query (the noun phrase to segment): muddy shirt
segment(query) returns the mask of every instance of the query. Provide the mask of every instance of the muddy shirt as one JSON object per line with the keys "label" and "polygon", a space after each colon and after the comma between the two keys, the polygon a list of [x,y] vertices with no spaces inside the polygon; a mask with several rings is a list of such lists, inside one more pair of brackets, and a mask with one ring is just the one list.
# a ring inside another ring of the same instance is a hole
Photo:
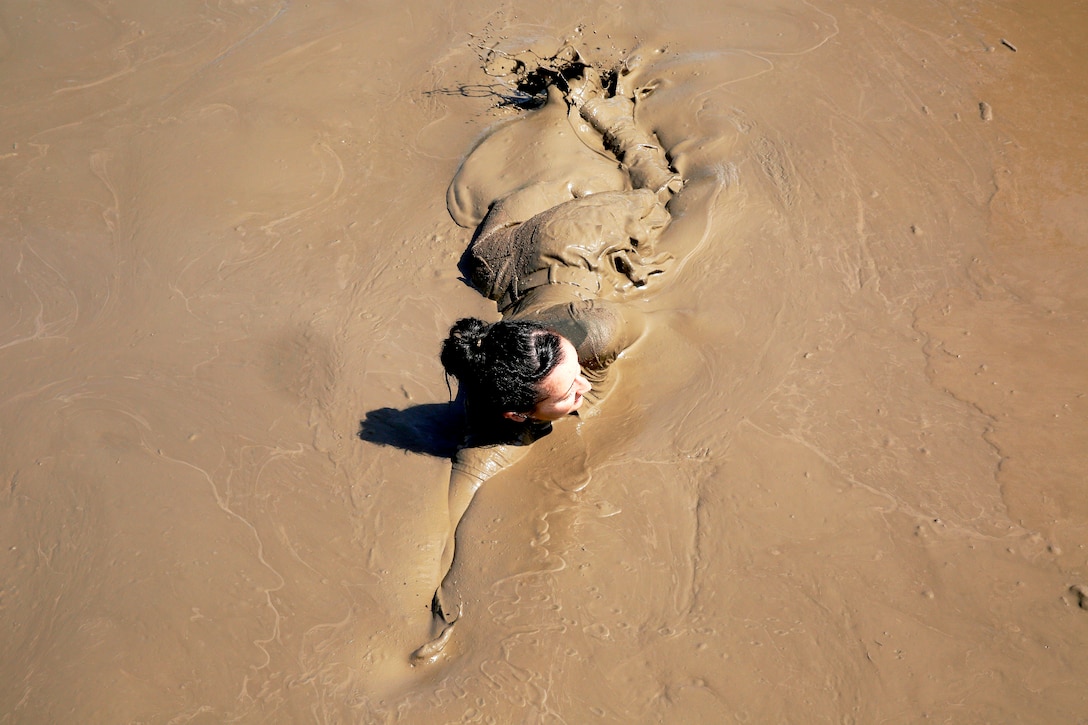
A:
{"label": "muddy shirt", "polygon": [[531,290],[550,283],[581,287],[584,297],[611,297],[620,283],[641,286],[649,276],[660,273],[663,258],[651,254],[657,238],[669,220],[669,215],[655,194],[644,189],[595,194],[561,203],[522,222],[505,222],[509,217],[505,200],[494,205],[465,259],[472,283],[482,294],[498,303],[499,310],[506,314]]}

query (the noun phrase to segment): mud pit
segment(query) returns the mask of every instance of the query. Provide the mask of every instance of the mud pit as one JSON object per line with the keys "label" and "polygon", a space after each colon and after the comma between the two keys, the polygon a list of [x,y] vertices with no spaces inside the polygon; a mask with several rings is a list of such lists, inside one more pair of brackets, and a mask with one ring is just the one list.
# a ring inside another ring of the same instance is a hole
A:
{"label": "mud pit", "polygon": [[[627,4],[625,13],[569,1],[523,10],[478,1],[440,8],[410,1],[385,10],[255,1],[248,3],[13,3],[0,13],[2,392],[0,722],[697,722],[827,720],[1072,722],[1088,713],[1088,612],[1080,606],[1088,579],[1088,380],[1086,154],[1078,124],[1088,104],[1082,45],[1088,11],[1065,4],[727,3]],[[594,419],[560,425],[516,468],[487,484],[469,511],[460,564],[466,612],[444,660],[413,669],[407,655],[426,638],[444,524],[450,445],[437,347],[452,320],[471,314],[495,319],[494,306],[461,282],[455,265],[470,238],[445,212],[445,188],[475,140],[518,112],[496,107],[474,43],[545,47],[577,31],[587,57],[608,66],[636,48],[664,48],[649,72],[662,82],[639,111],[681,165],[734,179],[712,210],[710,235],[644,306],[661,323],[617,364],[620,382]],[[414,451],[358,439],[360,419],[383,409],[386,437]]]}

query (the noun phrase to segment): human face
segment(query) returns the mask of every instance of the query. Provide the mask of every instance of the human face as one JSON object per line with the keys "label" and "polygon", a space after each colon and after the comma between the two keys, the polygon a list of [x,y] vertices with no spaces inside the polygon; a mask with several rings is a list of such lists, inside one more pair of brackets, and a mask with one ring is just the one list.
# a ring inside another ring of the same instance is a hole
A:
{"label": "human face", "polygon": [[576,351],[572,343],[560,336],[561,359],[554,369],[538,384],[537,389],[540,396],[537,403],[528,416],[538,420],[553,421],[566,416],[579,409],[584,401],[584,394],[590,390],[591,384],[581,373]]}

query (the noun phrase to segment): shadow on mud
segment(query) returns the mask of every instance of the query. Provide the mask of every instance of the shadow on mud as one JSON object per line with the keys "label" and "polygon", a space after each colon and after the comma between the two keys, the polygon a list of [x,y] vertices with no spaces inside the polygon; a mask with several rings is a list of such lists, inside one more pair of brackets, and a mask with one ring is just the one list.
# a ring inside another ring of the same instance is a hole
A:
{"label": "shadow on mud", "polygon": [[361,422],[357,436],[362,440],[380,445],[396,447],[409,452],[444,458],[452,458],[465,436],[466,428],[464,409],[457,401],[450,403],[421,404],[401,410],[387,407],[369,411]]}

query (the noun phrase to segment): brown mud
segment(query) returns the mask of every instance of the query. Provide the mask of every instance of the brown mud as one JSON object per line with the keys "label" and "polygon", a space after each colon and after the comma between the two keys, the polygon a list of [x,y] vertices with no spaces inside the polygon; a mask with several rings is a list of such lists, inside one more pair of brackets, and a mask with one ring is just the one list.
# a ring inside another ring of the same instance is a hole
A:
{"label": "brown mud", "polygon": [[[612,5],[566,1],[523,8],[486,2],[343,5],[261,0],[216,3],[52,0],[0,8],[0,377],[0,563],[0,723],[917,721],[1074,722],[1088,716],[1088,496],[1088,152],[1080,126],[1088,105],[1083,44],[1088,8],[1078,3],[677,2]],[[407,656],[431,634],[430,604],[445,527],[451,429],[437,347],[454,318],[498,315],[456,270],[471,235],[447,214],[444,195],[463,158],[487,131],[526,113],[497,103],[502,79],[485,73],[481,47],[550,52],[567,36],[604,68],[638,50],[651,54],[638,81],[655,87],[638,109],[685,177],[724,179],[706,234],[642,306],[655,320],[651,334],[615,365],[619,384],[594,418],[565,422],[476,497],[458,553],[465,613],[440,660],[413,668]]]}

